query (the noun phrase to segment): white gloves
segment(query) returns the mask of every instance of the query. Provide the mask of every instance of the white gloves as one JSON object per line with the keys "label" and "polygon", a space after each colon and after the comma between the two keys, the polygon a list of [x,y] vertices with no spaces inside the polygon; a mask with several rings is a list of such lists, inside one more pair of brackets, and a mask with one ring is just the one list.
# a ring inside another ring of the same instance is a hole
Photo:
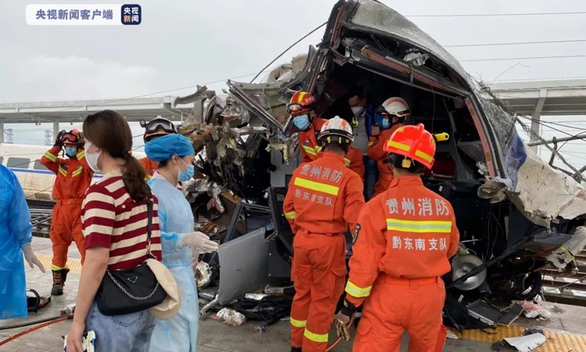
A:
{"label": "white gloves", "polygon": [[201,232],[197,231],[195,232],[189,233],[182,236],[181,242],[177,246],[178,248],[189,247],[200,252],[206,253],[210,253],[216,251],[219,245],[215,242],[211,241],[208,236]]}
{"label": "white gloves", "polygon": [[30,243],[28,243],[21,246],[21,249],[23,252],[25,259],[32,269],[36,265],[41,271],[41,272],[45,273],[45,269],[44,267],[33,252]]}

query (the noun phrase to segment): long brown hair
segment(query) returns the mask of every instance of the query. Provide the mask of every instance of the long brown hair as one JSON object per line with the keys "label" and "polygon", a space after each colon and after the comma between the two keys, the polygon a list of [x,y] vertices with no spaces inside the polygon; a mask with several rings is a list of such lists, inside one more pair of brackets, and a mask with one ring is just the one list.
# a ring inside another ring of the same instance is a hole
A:
{"label": "long brown hair", "polygon": [[88,116],[84,121],[83,126],[83,130],[85,137],[95,145],[100,148],[114,158],[125,159],[125,164],[123,170],[123,181],[127,191],[131,198],[138,202],[147,202],[152,196],[151,191],[145,180],[146,176],[146,172],[142,166],[135,157],[131,155],[132,145],[132,133],[129,124],[121,114],[111,110],[104,110]]}

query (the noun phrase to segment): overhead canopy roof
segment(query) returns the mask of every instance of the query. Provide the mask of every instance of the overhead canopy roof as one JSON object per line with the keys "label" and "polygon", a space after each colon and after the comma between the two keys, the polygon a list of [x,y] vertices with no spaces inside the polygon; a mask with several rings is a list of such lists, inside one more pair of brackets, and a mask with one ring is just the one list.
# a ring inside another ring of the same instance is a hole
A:
{"label": "overhead canopy roof", "polygon": [[128,122],[136,122],[142,119],[149,120],[159,115],[174,120],[181,120],[182,114],[185,118],[193,108],[188,105],[172,108],[175,97],[165,96],[167,97],[150,97],[126,99],[93,100],[79,101],[4,103],[0,103],[0,122],[7,123],[15,123],[80,122],[88,115],[106,109],[114,110],[126,116]]}
{"label": "overhead canopy roof", "polygon": [[[508,104],[516,113],[532,115],[540,105],[541,109],[536,112],[543,115],[582,115],[586,114],[586,80],[578,80],[541,81],[527,82],[512,82],[491,84],[491,91]],[[541,105],[538,104],[541,99]]]}

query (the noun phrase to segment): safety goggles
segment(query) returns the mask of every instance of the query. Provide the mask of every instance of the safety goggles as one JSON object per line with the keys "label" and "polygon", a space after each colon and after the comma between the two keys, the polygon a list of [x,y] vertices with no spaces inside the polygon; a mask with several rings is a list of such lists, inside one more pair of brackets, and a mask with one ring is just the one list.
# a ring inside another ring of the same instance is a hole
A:
{"label": "safety goggles", "polygon": [[145,127],[146,131],[144,132],[148,134],[159,132],[176,133],[175,127],[174,126],[171,122],[162,120],[155,120],[157,121],[152,121],[146,124]]}
{"label": "safety goggles", "polygon": [[72,134],[68,133],[69,134],[65,134],[62,138],[62,142],[65,144],[75,144],[79,143],[79,141],[78,137]]}
{"label": "safety goggles", "polygon": [[382,106],[378,108],[376,112],[384,116],[389,117],[389,118],[394,116],[397,117],[405,117],[409,115],[410,114],[410,110],[409,109],[397,112],[392,114],[386,111],[384,107],[383,108]]}
{"label": "safety goggles", "polygon": [[308,105],[304,105],[297,103],[291,103],[287,104],[286,109],[287,113],[294,116],[303,114],[309,111],[315,107],[315,104]]}

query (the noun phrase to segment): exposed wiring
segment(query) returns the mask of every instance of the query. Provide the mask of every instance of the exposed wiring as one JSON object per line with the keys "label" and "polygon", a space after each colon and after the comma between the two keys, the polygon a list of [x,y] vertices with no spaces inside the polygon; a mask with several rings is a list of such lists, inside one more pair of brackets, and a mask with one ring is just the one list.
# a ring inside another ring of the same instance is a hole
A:
{"label": "exposed wiring", "polygon": [[522,60],[533,60],[550,59],[573,58],[585,58],[586,55],[561,55],[557,56],[547,56],[525,57],[502,58],[469,59],[463,59],[457,60],[460,62],[486,62],[499,61]]}
{"label": "exposed wiring", "polygon": [[512,42],[489,43],[463,44],[443,45],[444,48],[471,47],[479,47],[502,46],[512,46],[527,45],[546,44],[569,43],[573,43],[586,42],[586,39],[578,39],[574,40],[561,40],[539,41]]}
{"label": "exposed wiring", "polygon": [[274,59],[261,70],[249,83],[253,83],[256,78],[276,61],[287,52],[292,48],[310,35],[317,31],[319,29],[327,24],[327,21],[312,30],[308,33],[292,44]]}
{"label": "exposed wiring", "polygon": [[578,11],[574,12],[557,12],[523,13],[505,13],[497,14],[499,13],[485,14],[423,14],[409,15],[405,15],[405,17],[418,17],[423,18],[427,17],[431,18],[450,17],[492,17],[525,16],[562,15],[581,15],[586,14],[586,11]]}

